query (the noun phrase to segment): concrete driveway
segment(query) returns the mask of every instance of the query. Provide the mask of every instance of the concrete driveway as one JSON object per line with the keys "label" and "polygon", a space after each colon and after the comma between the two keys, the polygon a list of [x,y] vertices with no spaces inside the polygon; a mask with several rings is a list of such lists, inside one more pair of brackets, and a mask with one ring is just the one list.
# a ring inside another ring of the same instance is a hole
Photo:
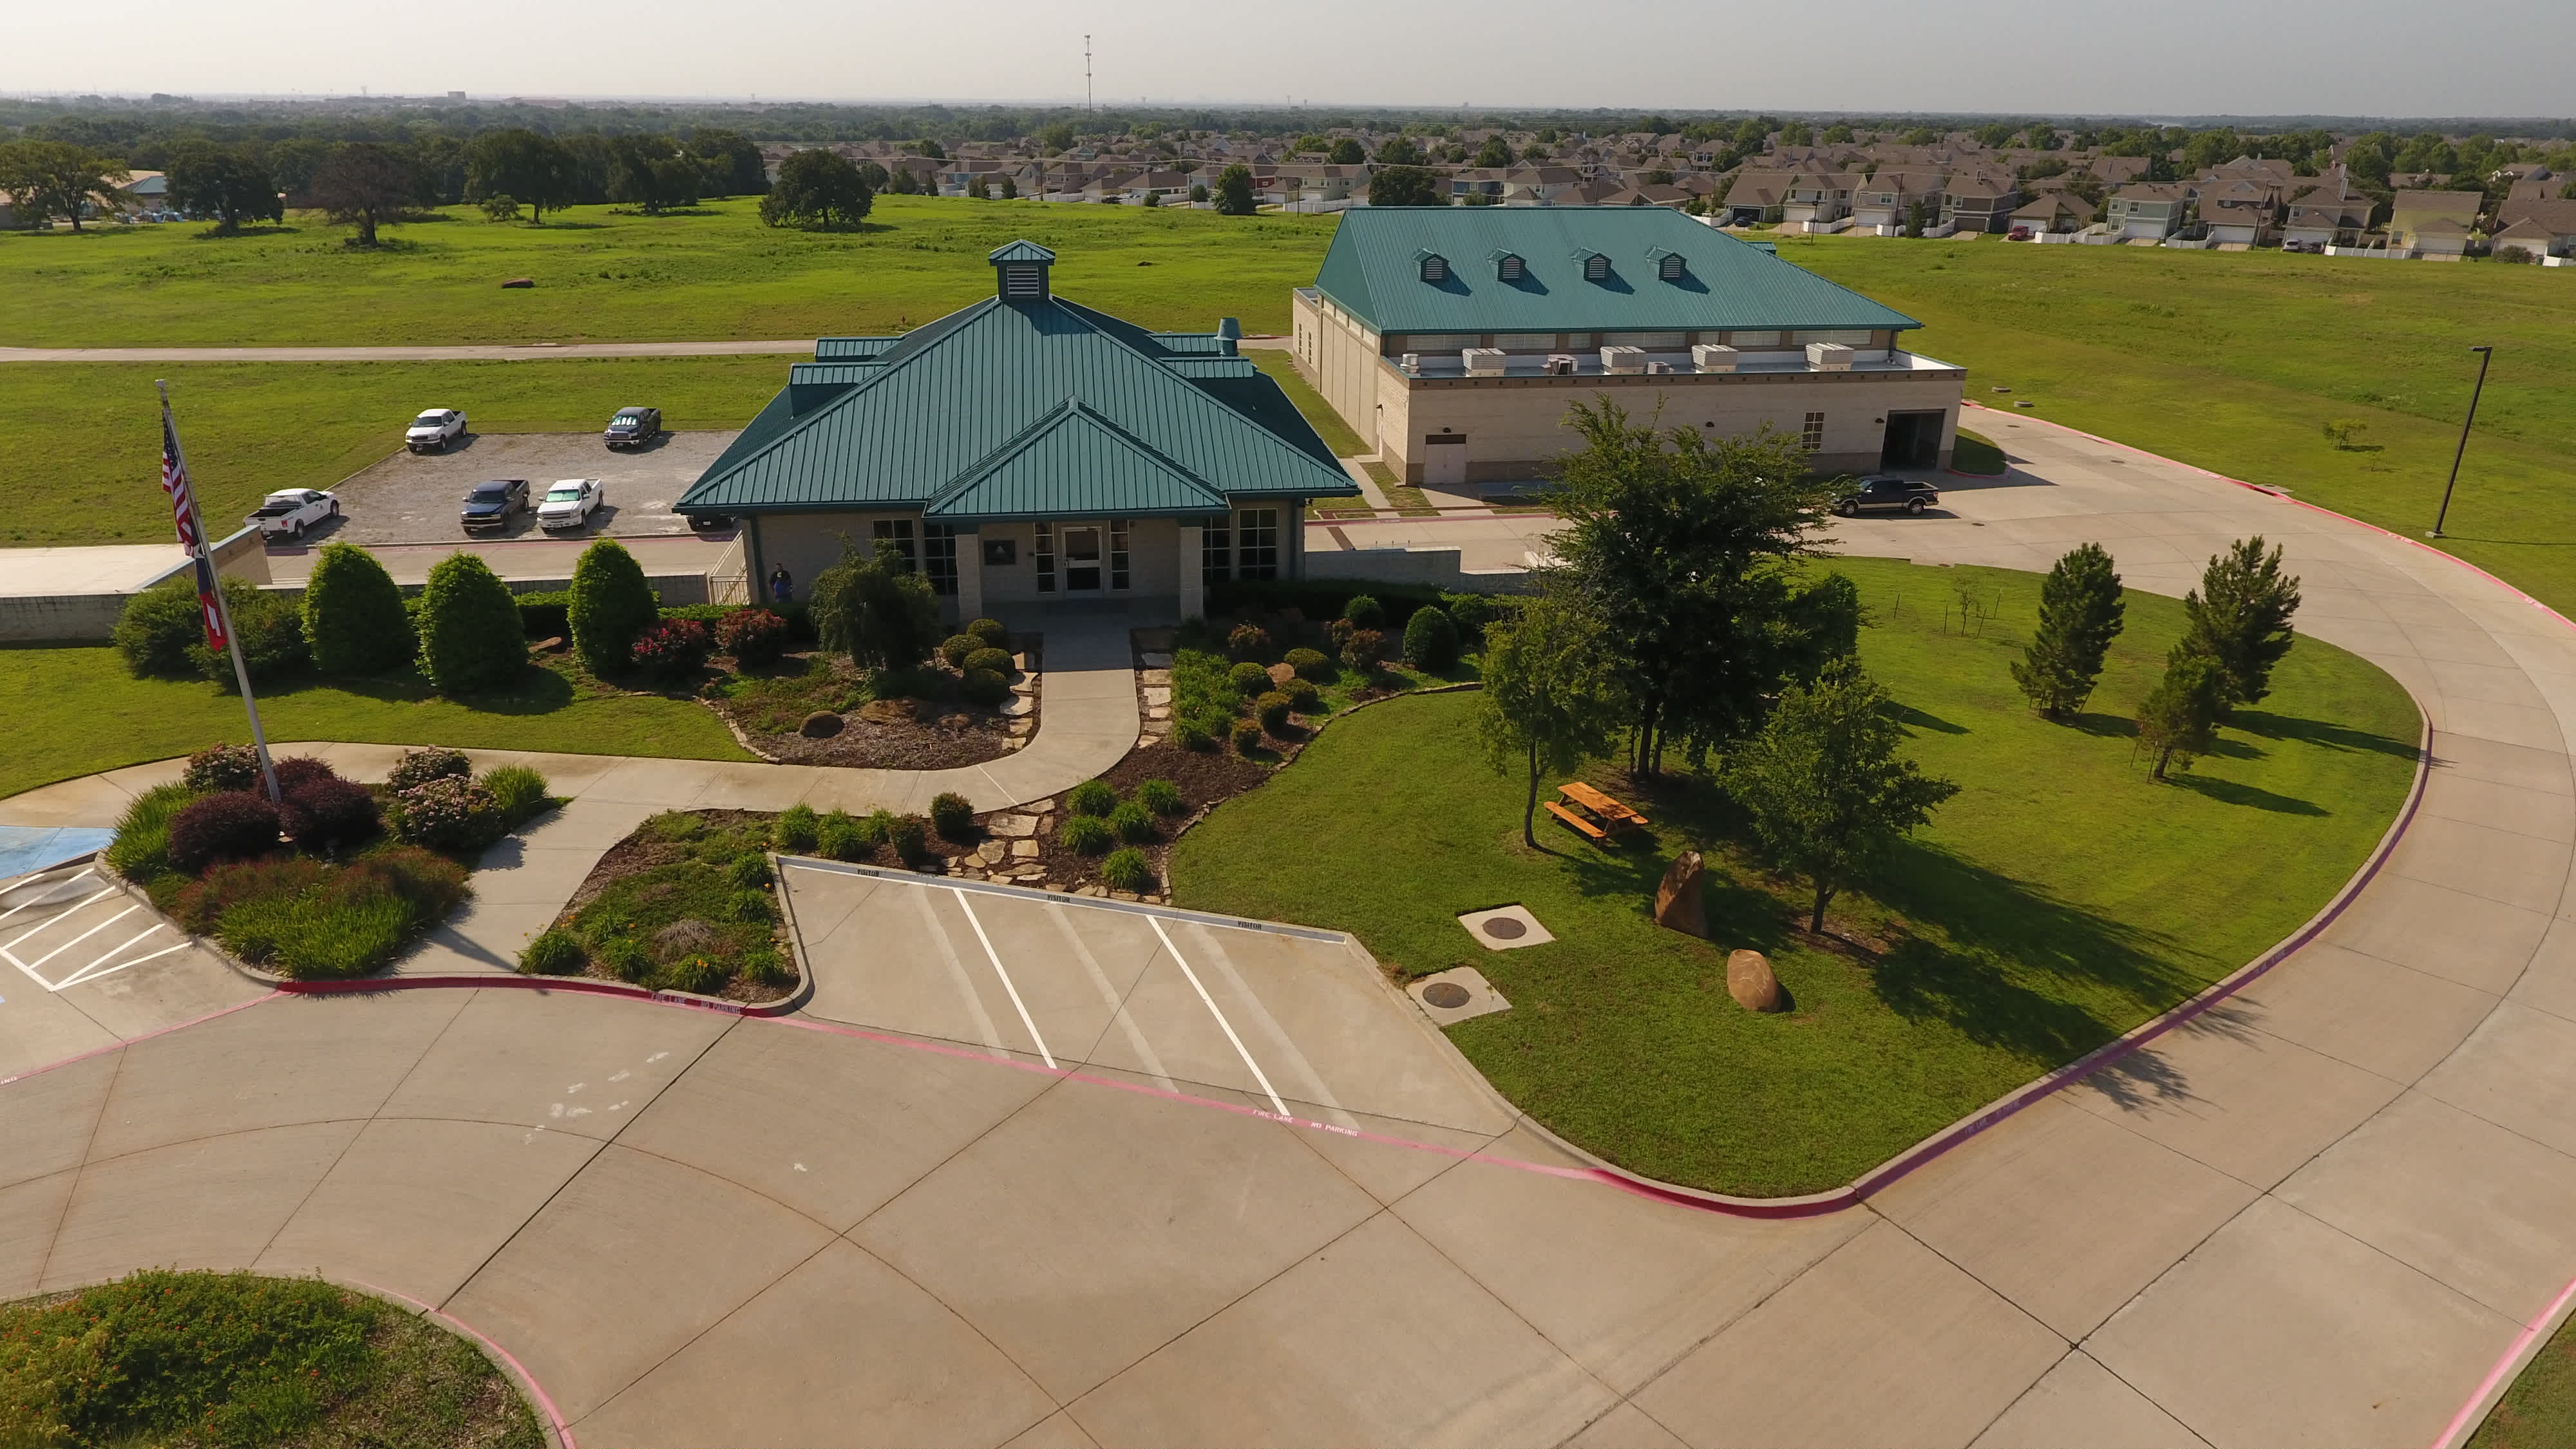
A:
{"label": "concrete driveway", "polygon": [[[934,891],[793,879],[819,958],[813,1011],[782,1023],[522,990],[430,990],[328,999],[279,998],[0,1086],[0,1296],[166,1263],[328,1273],[433,1301],[507,1345],[554,1394],[585,1444],[740,1443],[2426,1444],[2448,1436],[2491,1366],[2536,1333],[2576,1266],[2576,929],[2565,904],[2576,811],[2564,720],[2576,717],[2576,629],[2453,560],[2278,498],[2023,419],[1993,420],[2017,470],[1990,486],[1949,479],[1956,517],[1844,525],[1849,549],[2037,569],[2077,541],[2102,540],[2134,586],[2179,594],[2209,553],[2247,532],[2284,542],[2305,584],[2301,628],[2382,662],[2425,706],[2437,759],[2410,832],[2340,920],[2241,996],[2098,1078],[2035,1105],[1847,1213],[1789,1222],[1726,1218],[1605,1187],[1526,1129],[1403,1106],[1381,1078],[1416,1058],[1302,946],[1257,970],[1219,933],[1247,991],[1202,975],[1201,1018],[1132,921],[1075,920],[1069,941],[1043,904],[940,901]],[[1261,1003],[1357,1129],[1258,1089],[1282,1055],[1245,1004]],[[1229,1079],[1219,1013],[1252,1054]],[[1155,1051],[1167,1093],[1119,1018]]]}

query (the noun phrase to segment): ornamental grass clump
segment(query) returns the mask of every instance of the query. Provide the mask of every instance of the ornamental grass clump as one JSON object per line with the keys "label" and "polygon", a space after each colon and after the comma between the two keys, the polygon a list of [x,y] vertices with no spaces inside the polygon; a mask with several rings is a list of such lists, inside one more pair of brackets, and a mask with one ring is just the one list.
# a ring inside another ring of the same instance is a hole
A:
{"label": "ornamental grass clump", "polygon": [[127,880],[145,884],[173,869],[168,856],[170,823],[180,809],[196,798],[199,792],[180,782],[156,787],[133,799],[120,819],[114,839],[105,855],[108,865]]}
{"label": "ornamental grass clump", "polygon": [[1113,832],[1107,820],[1095,815],[1073,815],[1059,827],[1058,841],[1066,848],[1082,855],[1098,855],[1109,850],[1113,842]]}
{"label": "ornamental grass clump", "polygon": [[539,975],[577,975],[587,962],[577,936],[560,928],[550,928],[532,939],[520,954],[519,967],[521,973]]}
{"label": "ornamental grass clump", "polygon": [[1117,805],[1107,817],[1109,826],[1120,840],[1131,843],[1142,843],[1157,838],[1158,830],[1153,813],[1140,801],[1131,800]]}
{"label": "ornamental grass clump", "polygon": [[1129,847],[1112,852],[1102,863],[1102,876],[1105,883],[1115,889],[1140,893],[1151,888],[1156,881],[1150,864],[1143,850]]}
{"label": "ornamental grass clump", "polygon": [[1116,790],[1104,781],[1094,779],[1085,781],[1068,791],[1065,798],[1067,807],[1075,815],[1106,816],[1117,803]]}
{"label": "ornamental grass clump", "polygon": [[772,840],[774,848],[784,853],[801,854],[815,850],[820,817],[810,806],[800,803],[782,812],[772,823]]}
{"label": "ornamental grass clump", "polygon": [[1185,800],[1177,785],[1170,781],[1156,779],[1145,781],[1137,787],[1135,798],[1157,815],[1168,817],[1182,814],[1186,808]]}
{"label": "ornamental grass clump", "polygon": [[482,786],[491,793],[505,820],[514,828],[548,808],[551,803],[546,778],[539,772],[526,766],[504,766],[489,771],[481,779]]}

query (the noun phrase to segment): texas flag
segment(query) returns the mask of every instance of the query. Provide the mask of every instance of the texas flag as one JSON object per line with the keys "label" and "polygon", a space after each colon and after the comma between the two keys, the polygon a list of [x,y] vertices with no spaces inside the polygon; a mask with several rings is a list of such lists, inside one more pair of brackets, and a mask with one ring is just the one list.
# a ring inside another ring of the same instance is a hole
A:
{"label": "texas flag", "polygon": [[215,571],[204,546],[198,514],[180,455],[173,425],[165,407],[161,486],[171,499],[178,542],[192,556],[208,648],[219,652],[227,648],[227,635]]}

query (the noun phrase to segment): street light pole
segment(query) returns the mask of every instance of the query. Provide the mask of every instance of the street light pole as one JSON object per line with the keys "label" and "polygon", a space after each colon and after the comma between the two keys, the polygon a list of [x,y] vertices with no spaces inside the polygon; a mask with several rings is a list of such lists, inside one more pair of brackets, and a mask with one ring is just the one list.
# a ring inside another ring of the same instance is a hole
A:
{"label": "street light pole", "polygon": [[2434,527],[2428,536],[2436,539],[2443,538],[2443,525],[2464,454],[2493,349],[2491,345],[2480,345],[2470,349],[2481,356],[2481,364],[2453,464]]}

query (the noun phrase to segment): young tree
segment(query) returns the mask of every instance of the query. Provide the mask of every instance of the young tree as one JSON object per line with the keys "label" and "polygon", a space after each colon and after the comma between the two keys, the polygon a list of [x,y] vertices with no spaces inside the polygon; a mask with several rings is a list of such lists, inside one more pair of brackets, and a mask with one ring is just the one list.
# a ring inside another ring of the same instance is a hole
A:
{"label": "young tree", "polygon": [[998,182],[998,197],[1006,201],[1015,199],[1019,196],[1018,186],[1015,178],[1009,175],[1002,175]]}
{"label": "young tree", "polygon": [[1568,773],[1607,751],[1620,707],[1618,692],[1606,673],[1596,631],[1580,610],[1559,597],[1541,596],[1510,617],[1487,624],[1477,727],[1497,771],[1507,774],[1526,768],[1527,782],[1524,815],[1524,842],[1535,849],[1534,817],[1543,773]]}
{"label": "young tree", "polygon": [[567,205],[575,190],[577,168],[570,154],[556,141],[526,129],[508,129],[479,135],[467,148],[465,197],[475,201],[506,195],[529,207],[531,221],[541,222],[545,211]]}
{"label": "young tree", "polygon": [[[838,226],[856,226],[872,207],[872,190],[857,167],[833,151],[817,147],[798,150],[781,163],[776,182],[760,204],[761,219],[771,227],[793,225],[828,229]],[[897,172],[897,191],[909,173]]]}
{"label": "young tree", "polygon": [[1808,930],[1822,933],[1827,905],[1843,888],[1869,880],[1891,846],[1958,791],[1956,783],[1925,775],[1914,762],[1897,757],[1904,730],[1889,713],[1890,696],[1853,664],[1831,670],[1811,688],[1790,685],[1759,734],[1729,753],[1725,789],[1747,810],[1758,838],[1779,867],[1808,879],[1812,887]]}
{"label": "young tree", "polygon": [[415,654],[416,641],[400,590],[375,556],[354,545],[336,542],[325,545],[316,558],[302,598],[302,626],[315,668],[326,675],[372,675],[399,667]]}
{"label": "young tree", "polygon": [[593,675],[608,675],[628,668],[634,641],[660,621],[658,602],[635,557],[614,539],[600,538],[588,546],[576,563],[571,582],[568,618],[575,653]]}
{"label": "young tree", "polygon": [[1417,167],[1424,165],[1427,159],[1423,151],[1411,137],[1399,134],[1380,146],[1375,158],[1378,165],[1386,167],[1410,166]]}
{"label": "young tree", "polygon": [[311,197],[333,223],[355,226],[354,244],[365,249],[377,246],[377,228],[398,219],[418,201],[419,182],[407,159],[392,147],[374,143],[348,143],[335,150],[314,177]]}
{"label": "young tree", "polygon": [[879,541],[873,554],[862,558],[846,541],[840,561],[815,576],[809,606],[824,648],[846,651],[857,667],[874,670],[902,669],[921,662],[941,639],[937,601],[927,579],[914,571],[890,541]]}
{"label": "young tree", "polygon": [[505,586],[478,555],[458,552],[431,567],[422,596],[419,627],[419,661],[422,672],[441,693],[452,696],[505,687],[515,681],[527,664],[527,646],[516,603]]}
{"label": "young tree", "polygon": [[1219,215],[1248,216],[1255,214],[1256,208],[1252,174],[1246,166],[1239,163],[1227,166],[1220,174],[1214,187],[1215,209]]}
{"label": "young tree", "polygon": [[20,212],[38,218],[61,216],[69,219],[75,232],[82,230],[82,212],[94,203],[102,210],[113,209],[130,175],[122,161],[106,159],[78,145],[52,140],[25,140],[0,144],[0,188],[16,196]]}
{"label": "young tree", "polygon": [[2193,758],[2210,750],[2223,706],[2224,677],[2216,662],[2205,656],[2177,651],[2169,660],[2166,673],[2141,706],[2136,720],[2138,746],[2153,755],[2152,778],[2167,780],[2169,764],[2188,770]]}
{"label": "young tree", "polygon": [[2021,659],[2010,666],[2017,685],[2043,717],[2060,721],[2082,710],[2097,684],[2110,644],[2123,627],[2125,607],[2120,576],[2114,571],[2112,557],[2097,544],[2087,543],[2061,556],[2043,582],[2038,626]]}
{"label": "young tree", "polygon": [[2235,541],[2226,552],[2209,559],[2200,588],[2185,596],[2186,631],[2175,652],[2207,656],[2217,666],[2221,679],[2220,721],[2226,721],[2235,706],[2259,703],[2268,693],[2269,672],[2295,643],[2291,620],[2300,602],[2298,578],[2282,574],[2283,549],[2275,547],[2266,555],[2261,536]]}
{"label": "young tree", "polygon": [[222,144],[199,142],[175,148],[166,167],[170,200],[183,210],[215,217],[214,235],[236,234],[246,220],[282,221],[284,208],[276,185],[257,147],[247,143]]}
{"label": "young tree", "polygon": [[1373,207],[1446,205],[1447,201],[1438,174],[1425,167],[1400,165],[1382,167],[1371,176],[1368,188],[1368,203]]}

